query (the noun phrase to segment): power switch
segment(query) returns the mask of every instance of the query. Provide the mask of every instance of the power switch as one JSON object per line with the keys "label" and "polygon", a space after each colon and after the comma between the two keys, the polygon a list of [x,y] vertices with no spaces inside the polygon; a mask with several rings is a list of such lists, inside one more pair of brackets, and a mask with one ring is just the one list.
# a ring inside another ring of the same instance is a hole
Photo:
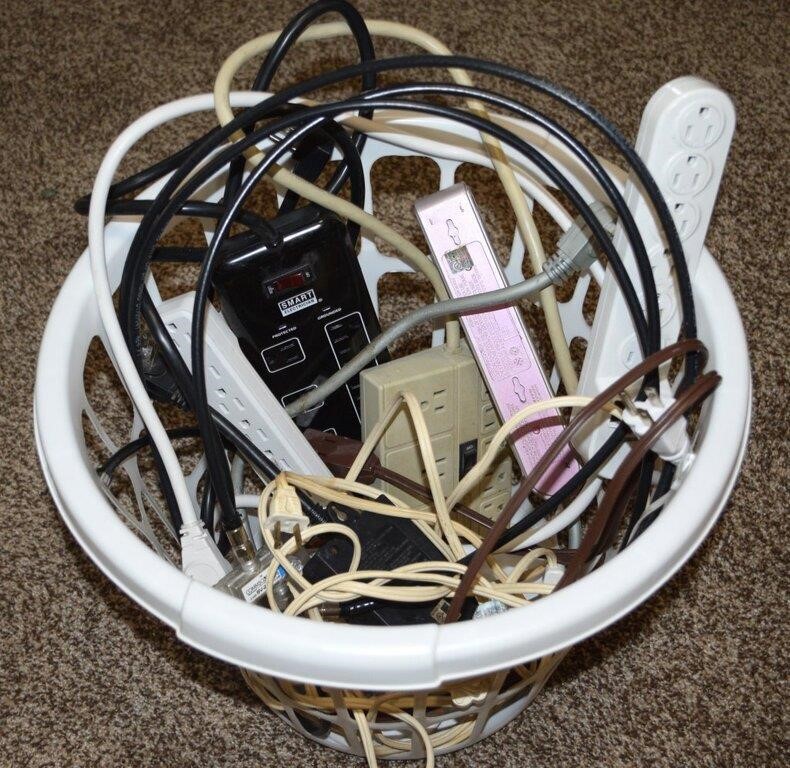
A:
{"label": "power switch", "polygon": [[478,454],[478,441],[475,439],[464,442],[459,445],[459,480],[463,478],[477,462]]}

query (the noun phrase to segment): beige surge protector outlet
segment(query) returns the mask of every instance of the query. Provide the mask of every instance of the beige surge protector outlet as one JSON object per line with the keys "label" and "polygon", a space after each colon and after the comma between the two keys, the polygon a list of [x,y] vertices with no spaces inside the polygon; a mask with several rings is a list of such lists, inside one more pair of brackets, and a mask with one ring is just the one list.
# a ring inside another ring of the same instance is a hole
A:
{"label": "beige surge protector outlet", "polygon": [[[458,352],[449,352],[445,346],[433,347],[387,363],[364,370],[361,374],[362,432],[365,437],[401,391],[411,391],[420,402],[431,439],[444,493],[446,497],[484,453],[501,423],[480,375],[476,361],[464,342]],[[379,443],[377,454],[382,465],[422,484],[427,484],[414,429],[404,405]],[[496,518],[511,495],[511,461],[509,449],[505,446],[490,470],[462,502],[492,520]],[[421,509],[424,503],[385,482],[382,489]]]}

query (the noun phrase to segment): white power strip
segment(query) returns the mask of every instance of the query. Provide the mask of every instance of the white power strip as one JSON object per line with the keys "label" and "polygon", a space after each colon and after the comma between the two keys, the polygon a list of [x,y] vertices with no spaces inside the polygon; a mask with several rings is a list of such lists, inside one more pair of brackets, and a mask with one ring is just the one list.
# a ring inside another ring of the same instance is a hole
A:
{"label": "white power strip", "polygon": [[[228,420],[264,454],[282,469],[312,475],[328,477],[331,473],[251,365],[241,350],[237,340],[217,310],[210,305],[207,309],[205,340],[205,348],[207,391],[209,405]],[[190,292],[164,302],[158,306],[161,317],[187,365],[191,367],[191,327],[194,293]]]}
{"label": "white power strip", "polygon": [[[714,85],[695,77],[682,77],[669,82],[656,92],[645,107],[635,148],[653,176],[675,220],[692,280],[696,271],[712,214],[735,125],[735,110],[729,97]],[[607,269],[592,328],[578,389],[579,394],[594,396],[643,359],[627,307],[611,269]],[[624,196],[643,238],[655,278],[660,311],[662,347],[677,340],[681,316],[676,285],[670,260],[650,203],[632,176],[625,185]],[[575,443],[577,450],[587,458],[593,455],[617,426],[602,417],[591,422]],[[622,226],[618,222],[613,242],[636,286],[640,284],[633,254]],[[601,474],[611,476],[628,450],[623,447],[605,466]]]}

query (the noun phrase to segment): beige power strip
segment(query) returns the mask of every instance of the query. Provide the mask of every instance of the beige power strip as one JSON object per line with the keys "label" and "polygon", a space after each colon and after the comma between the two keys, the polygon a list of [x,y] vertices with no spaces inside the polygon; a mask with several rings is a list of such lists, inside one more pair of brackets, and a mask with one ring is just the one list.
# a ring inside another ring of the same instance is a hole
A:
{"label": "beige power strip", "polygon": [[[428,428],[444,492],[447,496],[486,449],[501,423],[482,380],[476,363],[466,344],[453,353],[444,346],[434,347],[363,371],[361,375],[362,431],[365,437],[400,391],[409,391],[419,399]],[[422,484],[426,483],[415,432],[404,408],[397,416],[379,444],[377,454],[382,465]],[[510,497],[512,467],[509,449],[505,446],[490,470],[462,502],[493,520]],[[385,491],[421,507],[425,504],[389,484],[383,484]]]}

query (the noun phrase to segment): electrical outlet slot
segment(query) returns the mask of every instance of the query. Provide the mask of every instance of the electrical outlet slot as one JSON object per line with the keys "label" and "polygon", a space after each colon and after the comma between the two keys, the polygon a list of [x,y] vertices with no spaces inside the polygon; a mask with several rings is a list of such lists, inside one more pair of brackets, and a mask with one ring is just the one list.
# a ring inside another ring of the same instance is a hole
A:
{"label": "electrical outlet slot", "polygon": [[498,421],[496,412],[492,404],[488,403],[482,408],[482,431],[487,432],[497,428]]}
{"label": "electrical outlet slot", "polygon": [[679,132],[681,140],[686,146],[697,148],[707,148],[713,145],[719,138],[725,127],[725,119],[720,110],[710,104],[691,104],[681,115]]}
{"label": "electrical outlet slot", "polygon": [[[446,456],[438,457],[435,456],[435,462],[439,477],[442,479],[446,476],[448,467],[448,460]],[[427,485],[427,473],[423,467],[420,472],[420,475],[422,483]]]}
{"label": "electrical outlet slot", "polygon": [[699,212],[695,206],[689,202],[676,202],[673,207],[673,215],[680,238],[684,240],[691,236],[695,231],[699,221]]}
{"label": "electrical outlet slot", "polygon": [[685,196],[695,196],[702,192],[708,184],[712,175],[712,166],[701,154],[681,153],[670,162],[668,170],[669,187],[676,195]]}

